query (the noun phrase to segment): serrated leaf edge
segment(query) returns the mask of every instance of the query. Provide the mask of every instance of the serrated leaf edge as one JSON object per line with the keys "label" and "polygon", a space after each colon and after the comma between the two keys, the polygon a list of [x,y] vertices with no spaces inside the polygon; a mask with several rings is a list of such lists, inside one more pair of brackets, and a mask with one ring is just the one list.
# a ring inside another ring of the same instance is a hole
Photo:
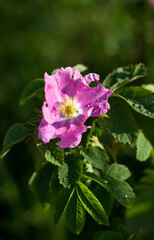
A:
{"label": "serrated leaf edge", "polygon": [[[106,213],[102,205],[98,199],[96,197],[86,186],[86,185],[81,182],[78,181],[76,185],[76,188],[77,194],[80,200],[84,207],[86,207],[84,205],[86,204],[83,204],[82,199],[80,197],[78,193],[78,191],[77,187],[79,186],[81,190],[82,190],[80,186],[79,185],[79,184],[83,184],[88,190],[88,192],[89,190],[91,194],[96,200],[99,205],[103,210],[105,215],[106,215],[107,219],[106,219],[108,223],[102,223],[97,221],[98,220],[94,218],[95,222],[96,221],[100,224],[102,224],[108,226],[109,226],[108,218]],[[89,201],[85,194],[83,193],[87,200],[88,201]],[[90,203],[94,208],[95,210],[95,208],[91,202]],[[87,209],[86,209],[89,214],[91,215],[88,211]]]}

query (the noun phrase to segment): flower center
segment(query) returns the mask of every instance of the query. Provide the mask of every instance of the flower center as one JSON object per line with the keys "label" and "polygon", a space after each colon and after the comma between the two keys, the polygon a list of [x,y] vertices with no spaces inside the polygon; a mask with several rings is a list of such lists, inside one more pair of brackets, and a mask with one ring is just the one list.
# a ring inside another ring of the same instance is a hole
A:
{"label": "flower center", "polygon": [[61,105],[59,109],[61,110],[63,115],[66,117],[72,117],[76,115],[77,109],[75,105],[75,104],[74,100],[70,97],[68,97],[68,98],[64,100],[64,101]]}

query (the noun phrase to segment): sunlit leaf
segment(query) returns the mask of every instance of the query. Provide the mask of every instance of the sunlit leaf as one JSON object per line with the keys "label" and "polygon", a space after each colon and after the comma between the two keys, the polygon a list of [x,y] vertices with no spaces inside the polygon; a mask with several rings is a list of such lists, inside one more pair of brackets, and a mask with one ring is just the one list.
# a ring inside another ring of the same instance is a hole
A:
{"label": "sunlit leaf", "polygon": [[145,161],[149,158],[151,150],[153,149],[153,147],[149,141],[148,140],[143,133],[143,132],[140,131],[137,138],[137,147],[136,158],[140,161]]}
{"label": "sunlit leaf", "polygon": [[51,163],[58,166],[62,166],[62,165],[64,161],[64,153],[63,149],[53,143],[50,142],[49,144],[44,144],[40,141],[37,138],[37,143],[36,143],[38,148],[46,160]]}
{"label": "sunlit leaf", "polygon": [[85,65],[81,64],[78,64],[74,66],[73,69],[77,69],[79,72],[83,72],[87,70],[88,69]]}
{"label": "sunlit leaf", "polygon": [[132,65],[130,65],[118,68],[108,75],[106,77],[103,83],[103,86],[110,89],[115,91],[116,90],[122,86],[140,78],[141,78],[147,75],[147,70],[144,65],[144,64],[141,63],[137,65],[130,64]]}
{"label": "sunlit leaf", "polygon": [[54,69],[51,74],[54,75],[56,73],[57,69]]}
{"label": "sunlit leaf", "polygon": [[78,182],[76,186],[78,196],[80,200],[84,207],[91,216],[100,224],[109,225],[109,223],[107,215],[103,207],[96,197],[94,195],[83,183],[79,182]]}
{"label": "sunlit leaf", "polygon": [[111,212],[113,202],[113,198],[110,192],[105,189],[105,188],[100,185],[96,184],[98,185],[94,188],[93,193],[95,195],[102,205],[104,207],[105,211],[107,214],[109,216]]}
{"label": "sunlit leaf", "polygon": [[154,84],[150,83],[152,84],[142,84],[142,87],[150,91],[154,92]]}
{"label": "sunlit leaf", "polygon": [[124,98],[124,100],[128,102],[128,103],[133,109],[139,113],[144,115],[148,117],[154,118],[154,92],[152,92],[148,90],[141,87],[129,87],[120,92],[120,96]]}
{"label": "sunlit leaf", "polygon": [[104,179],[103,179],[95,174],[90,172],[87,172],[83,174],[85,175],[81,176],[86,179],[89,179],[94,181],[101,185],[101,186],[105,188],[109,191],[109,188],[107,184]]}
{"label": "sunlit leaf", "polygon": [[116,163],[112,164],[111,164],[107,166],[106,171],[106,176],[111,177],[118,180],[125,180],[130,177],[131,173],[128,168],[124,165],[120,164],[114,164]]}

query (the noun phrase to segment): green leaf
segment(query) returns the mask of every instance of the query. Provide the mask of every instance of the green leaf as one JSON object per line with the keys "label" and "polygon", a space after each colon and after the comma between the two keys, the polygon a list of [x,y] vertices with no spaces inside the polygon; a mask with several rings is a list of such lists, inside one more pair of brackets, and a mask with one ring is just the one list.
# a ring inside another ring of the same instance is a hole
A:
{"label": "green leaf", "polygon": [[76,186],[78,196],[80,200],[84,207],[87,211],[99,224],[103,224],[108,226],[109,224],[108,218],[106,213],[103,207],[96,197],[94,195],[83,183],[79,182],[78,182]]}
{"label": "green leaf", "polygon": [[101,186],[105,188],[109,191],[109,188],[106,182],[104,181],[106,180],[104,180],[100,177],[96,175],[95,174],[90,172],[85,172],[87,173],[83,173],[85,174],[81,177],[84,178],[89,179],[94,181],[101,185]]}
{"label": "green leaf", "polygon": [[88,148],[89,149],[83,151],[82,149],[81,151],[81,155],[91,164],[96,168],[100,169],[104,172],[105,171],[106,163],[108,160],[109,159],[105,151],[102,149],[98,147],[92,147]]}
{"label": "green leaf", "polygon": [[56,73],[57,69],[54,69],[51,74],[54,75]]}
{"label": "green leaf", "polygon": [[143,132],[140,131],[137,138],[137,147],[136,158],[140,161],[145,161],[149,158],[150,154],[151,150],[152,152],[153,147],[146,137],[144,136]]}
{"label": "green leaf", "polygon": [[60,184],[61,184],[65,187],[63,188],[68,188],[66,187],[70,188],[71,186],[71,182],[69,180],[69,168],[68,164],[64,162],[63,166],[61,167],[58,173],[58,176]]}
{"label": "green leaf", "polygon": [[30,134],[33,134],[35,130],[36,128],[37,130],[37,124],[36,123],[37,119],[35,118],[34,118],[30,120],[26,122],[25,122],[22,124],[27,130]]}
{"label": "green leaf", "polygon": [[66,219],[68,226],[72,232],[77,233],[75,234],[80,234],[84,226],[85,222],[85,210],[78,197],[75,191],[74,190],[73,196],[72,196],[67,208],[66,213]]}
{"label": "green leaf", "polygon": [[124,100],[128,102],[128,103],[133,109],[139,113],[148,117],[154,118],[154,92],[152,92],[148,90],[141,87],[129,87],[120,92],[120,97],[123,97]]}
{"label": "green leaf", "polygon": [[142,84],[142,86],[140,86],[150,91],[154,92],[154,84],[150,83],[152,84]]}
{"label": "green leaf", "polygon": [[36,144],[38,148],[46,160],[51,163],[58,166],[62,166],[62,165],[64,161],[64,153],[63,149],[53,143],[44,144],[40,141],[37,138],[36,140]]}
{"label": "green leaf", "polygon": [[59,221],[60,221],[64,214],[66,210],[70,200],[74,191],[74,189],[63,188],[60,192],[58,198],[56,206],[56,210],[54,216],[54,221],[56,225]]}
{"label": "green leaf", "polygon": [[103,120],[107,128],[111,134],[121,142],[125,143],[126,144],[127,143],[132,144],[136,137],[136,132],[137,130],[135,121],[130,108],[128,104],[122,99],[118,97],[113,97],[109,99],[110,106],[111,108],[108,114],[111,117],[109,118],[104,118]]}
{"label": "green leaf", "polygon": [[132,189],[128,183],[124,181],[114,179],[110,179],[109,184],[110,189],[112,194],[115,199],[123,205],[127,207],[129,206],[132,201],[135,197],[135,194],[134,194]]}
{"label": "green leaf", "polygon": [[44,165],[42,165],[40,169],[36,172],[34,172],[30,180],[29,179],[29,184],[36,194],[40,202],[44,203],[45,202],[49,202],[50,200],[50,196],[49,187],[50,181],[52,177],[52,175],[55,169],[54,166],[46,162]]}
{"label": "green leaf", "polygon": [[88,69],[85,65],[81,64],[78,64],[74,66],[73,69],[77,69],[80,73],[86,71]]}
{"label": "green leaf", "polygon": [[70,154],[67,156],[63,165],[60,169],[58,175],[59,180],[62,185],[66,188],[71,186],[71,184],[75,184],[80,178],[82,176],[83,168],[83,162],[80,156],[77,152],[72,152],[74,153]]}
{"label": "green leaf", "polygon": [[113,198],[110,192],[105,189],[105,188],[100,185],[96,184],[98,185],[94,188],[93,193],[95,195],[102,205],[104,207],[105,211],[107,214],[109,216],[111,212],[113,202]]}
{"label": "green leaf", "polygon": [[115,164],[111,164],[107,166],[106,171],[106,175],[107,177],[111,177],[118,180],[124,180],[130,177],[131,176],[131,172],[129,170],[125,165],[117,164],[113,163]]}
{"label": "green leaf", "polygon": [[130,64],[132,65],[130,65],[118,68],[108,75],[106,77],[103,83],[103,86],[110,89],[115,91],[116,90],[122,86],[133,81],[143,77],[147,75],[147,70],[144,65],[144,64],[141,63],[137,65]]}
{"label": "green leaf", "polygon": [[3,149],[0,155],[1,158],[5,156],[12,147],[14,145],[22,141],[27,137],[28,137],[29,133],[27,129],[21,124],[17,123],[10,127],[6,133],[6,134],[3,141]]}
{"label": "green leaf", "polygon": [[20,101],[20,105],[21,105],[25,104],[28,100],[35,96],[40,90],[44,89],[44,79],[36,79],[32,81],[31,81],[24,90],[21,95]]}
{"label": "green leaf", "polygon": [[[82,64],[78,64],[73,67],[71,68],[76,69],[77,69],[80,73],[86,71],[88,68],[84,65]],[[52,75],[54,75],[56,73],[57,69],[55,69],[52,71]]]}
{"label": "green leaf", "polygon": [[123,236],[119,233],[114,231],[106,231],[102,233],[97,240],[123,240]]}

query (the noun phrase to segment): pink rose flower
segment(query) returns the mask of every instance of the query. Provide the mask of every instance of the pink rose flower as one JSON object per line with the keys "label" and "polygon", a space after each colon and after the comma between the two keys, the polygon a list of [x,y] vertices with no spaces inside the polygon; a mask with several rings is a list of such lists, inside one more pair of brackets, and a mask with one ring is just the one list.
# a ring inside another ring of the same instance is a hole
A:
{"label": "pink rose flower", "polygon": [[[82,137],[82,133],[86,132],[88,128],[92,128],[89,126],[85,126],[84,124],[86,120],[90,117],[96,117],[106,113],[110,109],[110,105],[107,101],[109,96],[113,93],[111,90],[104,88],[99,82],[99,75],[97,74],[91,73],[83,77],[78,70],[69,67],[65,68],[57,69],[56,74],[49,76],[46,72],[44,77],[45,81],[45,101],[42,107],[43,117],[38,128],[38,138],[41,139],[44,144],[48,143],[52,139],[59,137],[61,140],[56,144],[63,148],[75,148],[80,142]],[[92,88],[88,85],[93,81],[97,81],[97,87]]]}

